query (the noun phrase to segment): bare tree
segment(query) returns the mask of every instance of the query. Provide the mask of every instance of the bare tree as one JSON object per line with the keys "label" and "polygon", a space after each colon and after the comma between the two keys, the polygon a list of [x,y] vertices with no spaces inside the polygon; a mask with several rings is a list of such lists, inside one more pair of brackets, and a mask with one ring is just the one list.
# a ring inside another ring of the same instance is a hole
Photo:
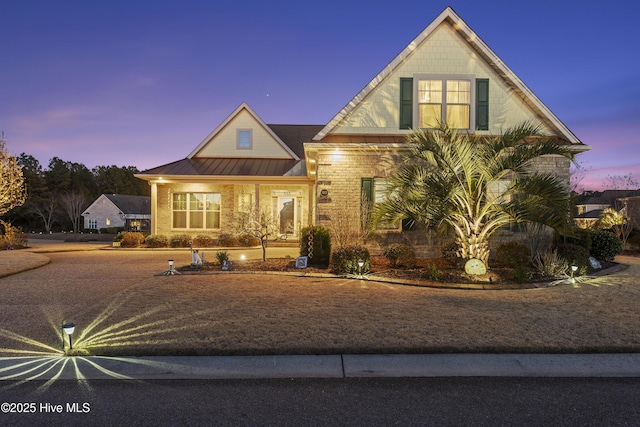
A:
{"label": "bare tree", "polygon": [[240,232],[250,235],[259,239],[262,247],[262,260],[266,262],[266,248],[269,240],[277,240],[279,232],[279,218],[274,217],[270,212],[264,209],[260,210],[256,208],[252,208],[244,213],[240,213],[237,221],[238,227]]}
{"label": "bare tree", "polygon": [[17,158],[10,156],[5,144],[4,132],[1,133],[0,140],[0,215],[2,215],[15,207],[23,205],[27,198],[26,187],[22,171],[22,167],[18,162]]}
{"label": "bare tree", "polygon": [[574,160],[570,168],[570,191],[577,193],[581,193],[585,190],[581,184],[586,175],[588,169],[584,165],[584,164]]}
{"label": "bare tree", "polygon": [[50,197],[35,202],[31,205],[31,209],[33,213],[34,213],[43,220],[44,225],[46,232],[50,232],[54,217],[54,215],[58,207],[58,204],[55,196],[51,195]]}
{"label": "bare tree", "polygon": [[632,174],[630,173],[627,175],[609,175],[604,179],[602,184],[604,189],[619,190],[628,190],[637,189],[640,185],[639,183],[632,178]]}
{"label": "bare tree", "polygon": [[74,233],[77,235],[79,231],[81,219],[81,214],[86,206],[87,203],[86,198],[83,193],[76,191],[63,194],[60,198],[62,207],[72,223]]}
{"label": "bare tree", "polygon": [[331,215],[331,227],[330,229],[332,241],[336,243],[337,247],[341,247],[359,244],[364,244],[371,233],[371,220],[372,202],[367,199],[366,194],[362,193],[357,207],[352,201],[347,202],[346,207],[337,211]]}

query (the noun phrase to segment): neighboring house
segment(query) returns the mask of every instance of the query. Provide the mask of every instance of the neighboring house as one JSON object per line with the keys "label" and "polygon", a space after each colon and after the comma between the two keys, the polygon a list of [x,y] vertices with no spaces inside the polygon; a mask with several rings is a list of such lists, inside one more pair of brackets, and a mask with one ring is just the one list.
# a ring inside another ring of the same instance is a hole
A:
{"label": "neighboring house", "polygon": [[[267,210],[279,221],[283,234],[287,228],[297,232],[304,226],[315,224],[329,228],[360,227],[361,202],[380,200],[384,195],[386,178],[396,170],[407,148],[405,138],[415,128],[430,128],[441,120],[462,131],[481,136],[497,135],[509,127],[528,121],[540,126],[541,132],[558,138],[578,153],[589,149],[560,121],[451,8],[447,8],[325,125],[268,125],[244,102],[184,159],[144,171],[135,176],[150,181],[152,233],[169,235],[181,233],[214,235],[230,231],[232,217],[254,205]],[[420,232],[402,231],[402,224],[389,224],[383,231],[387,241],[403,241],[422,248],[433,248],[438,242]],[[537,170],[554,173],[569,184],[569,160],[561,157],[541,157],[536,165]]]}
{"label": "neighboring house", "polygon": [[151,198],[146,196],[119,195],[113,194],[101,194],[82,214],[84,221],[84,228],[99,230],[104,228],[117,227],[121,227],[127,231],[150,231],[151,209]]}
{"label": "neighboring house", "polygon": [[589,198],[585,203],[577,205],[577,214],[574,218],[576,225],[581,228],[593,228],[597,222],[603,210],[607,208],[613,208],[618,211],[623,211],[636,225],[640,225],[640,210],[638,206],[640,202],[640,190],[604,190],[601,194]]}

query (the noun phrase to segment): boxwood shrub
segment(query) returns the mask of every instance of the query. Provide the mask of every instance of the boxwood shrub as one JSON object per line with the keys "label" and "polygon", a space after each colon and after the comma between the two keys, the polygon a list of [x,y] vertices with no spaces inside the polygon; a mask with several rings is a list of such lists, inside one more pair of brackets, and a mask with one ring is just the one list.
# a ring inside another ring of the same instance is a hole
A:
{"label": "boxwood shrub", "polygon": [[[331,256],[331,239],[329,229],[319,226],[310,226],[302,229],[301,236],[299,242],[301,256],[309,256],[309,263],[311,264],[327,266],[330,262]],[[311,257],[309,253],[309,241],[311,238],[312,234]]]}
{"label": "boxwood shrub", "polygon": [[599,261],[610,262],[622,251],[622,242],[613,232],[607,231],[597,231],[592,233],[591,238],[591,255]]}
{"label": "boxwood shrub", "polygon": [[169,245],[169,239],[167,236],[163,235],[150,235],[145,238],[145,243],[147,247],[154,248],[159,248],[168,247]]}
{"label": "boxwood shrub", "polygon": [[124,247],[138,247],[145,242],[145,238],[142,232],[126,232],[122,235],[121,246]]}
{"label": "boxwood shrub", "polygon": [[[339,274],[354,274],[365,273],[370,270],[370,255],[367,249],[362,246],[354,245],[356,246],[348,246],[339,248],[331,254],[331,262],[330,264],[332,272]],[[362,267],[359,266],[359,261],[364,263]]]}
{"label": "boxwood shrub", "polygon": [[398,267],[402,267],[411,268],[415,267],[416,261],[415,253],[413,249],[408,246],[404,244],[391,244],[383,249],[383,255],[389,262],[391,267],[395,268]]}
{"label": "boxwood shrub", "polygon": [[171,236],[170,241],[170,247],[175,248],[184,248],[189,247],[191,242],[191,238],[189,235],[185,234],[179,234]]}

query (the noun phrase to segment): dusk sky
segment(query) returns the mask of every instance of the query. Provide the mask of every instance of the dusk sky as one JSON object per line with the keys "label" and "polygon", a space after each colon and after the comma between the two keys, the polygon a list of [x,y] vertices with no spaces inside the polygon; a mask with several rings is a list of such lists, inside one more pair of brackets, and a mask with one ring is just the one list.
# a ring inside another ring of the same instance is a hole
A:
{"label": "dusk sky", "polygon": [[184,158],[241,103],[246,101],[267,124],[325,124],[449,5],[533,92],[592,150],[578,157],[587,172],[581,187],[598,189],[607,175],[631,175],[640,181],[640,2],[633,0],[590,1],[430,0],[379,1],[375,0],[270,1],[118,0],[90,1],[0,0],[0,129],[4,131],[11,154],[27,153],[37,158],[45,169],[53,156],[92,168],[98,165],[135,166],[142,170]]}

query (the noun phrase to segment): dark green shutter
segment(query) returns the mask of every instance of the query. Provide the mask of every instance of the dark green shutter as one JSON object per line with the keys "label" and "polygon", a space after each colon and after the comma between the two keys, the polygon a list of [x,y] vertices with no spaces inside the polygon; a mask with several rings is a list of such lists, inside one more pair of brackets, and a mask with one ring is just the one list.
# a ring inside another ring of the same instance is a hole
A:
{"label": "dark green shutter", "polygon": [[413,78],[400,78],[400,120],[399,125],[400,129],[411,129],[413,126]]}
{"label": "dark green shutter", "polygon": [[[365,214],[369,216],[365,222],[368,223],[370,219],[371,211],[371,207],[373,206],[374,196],[374,178],[361,178],[361,195],[360,201],[363,205],[361,205],[361,209],[360,214],[362,218]],[[363,206],[366,203],[370,206],[367,207]],[[361,226],[365,223],[361,222]]]}
{"label": "dark green shutter", "polygon": [[365,198],[368,202],[372,202],[374,199],[374,195],[373,178],[361,178],[361,191]]}
{"label": "dark green shutter", "polygon": [[489,130],[489,79],[476,79],[476,130]]}

